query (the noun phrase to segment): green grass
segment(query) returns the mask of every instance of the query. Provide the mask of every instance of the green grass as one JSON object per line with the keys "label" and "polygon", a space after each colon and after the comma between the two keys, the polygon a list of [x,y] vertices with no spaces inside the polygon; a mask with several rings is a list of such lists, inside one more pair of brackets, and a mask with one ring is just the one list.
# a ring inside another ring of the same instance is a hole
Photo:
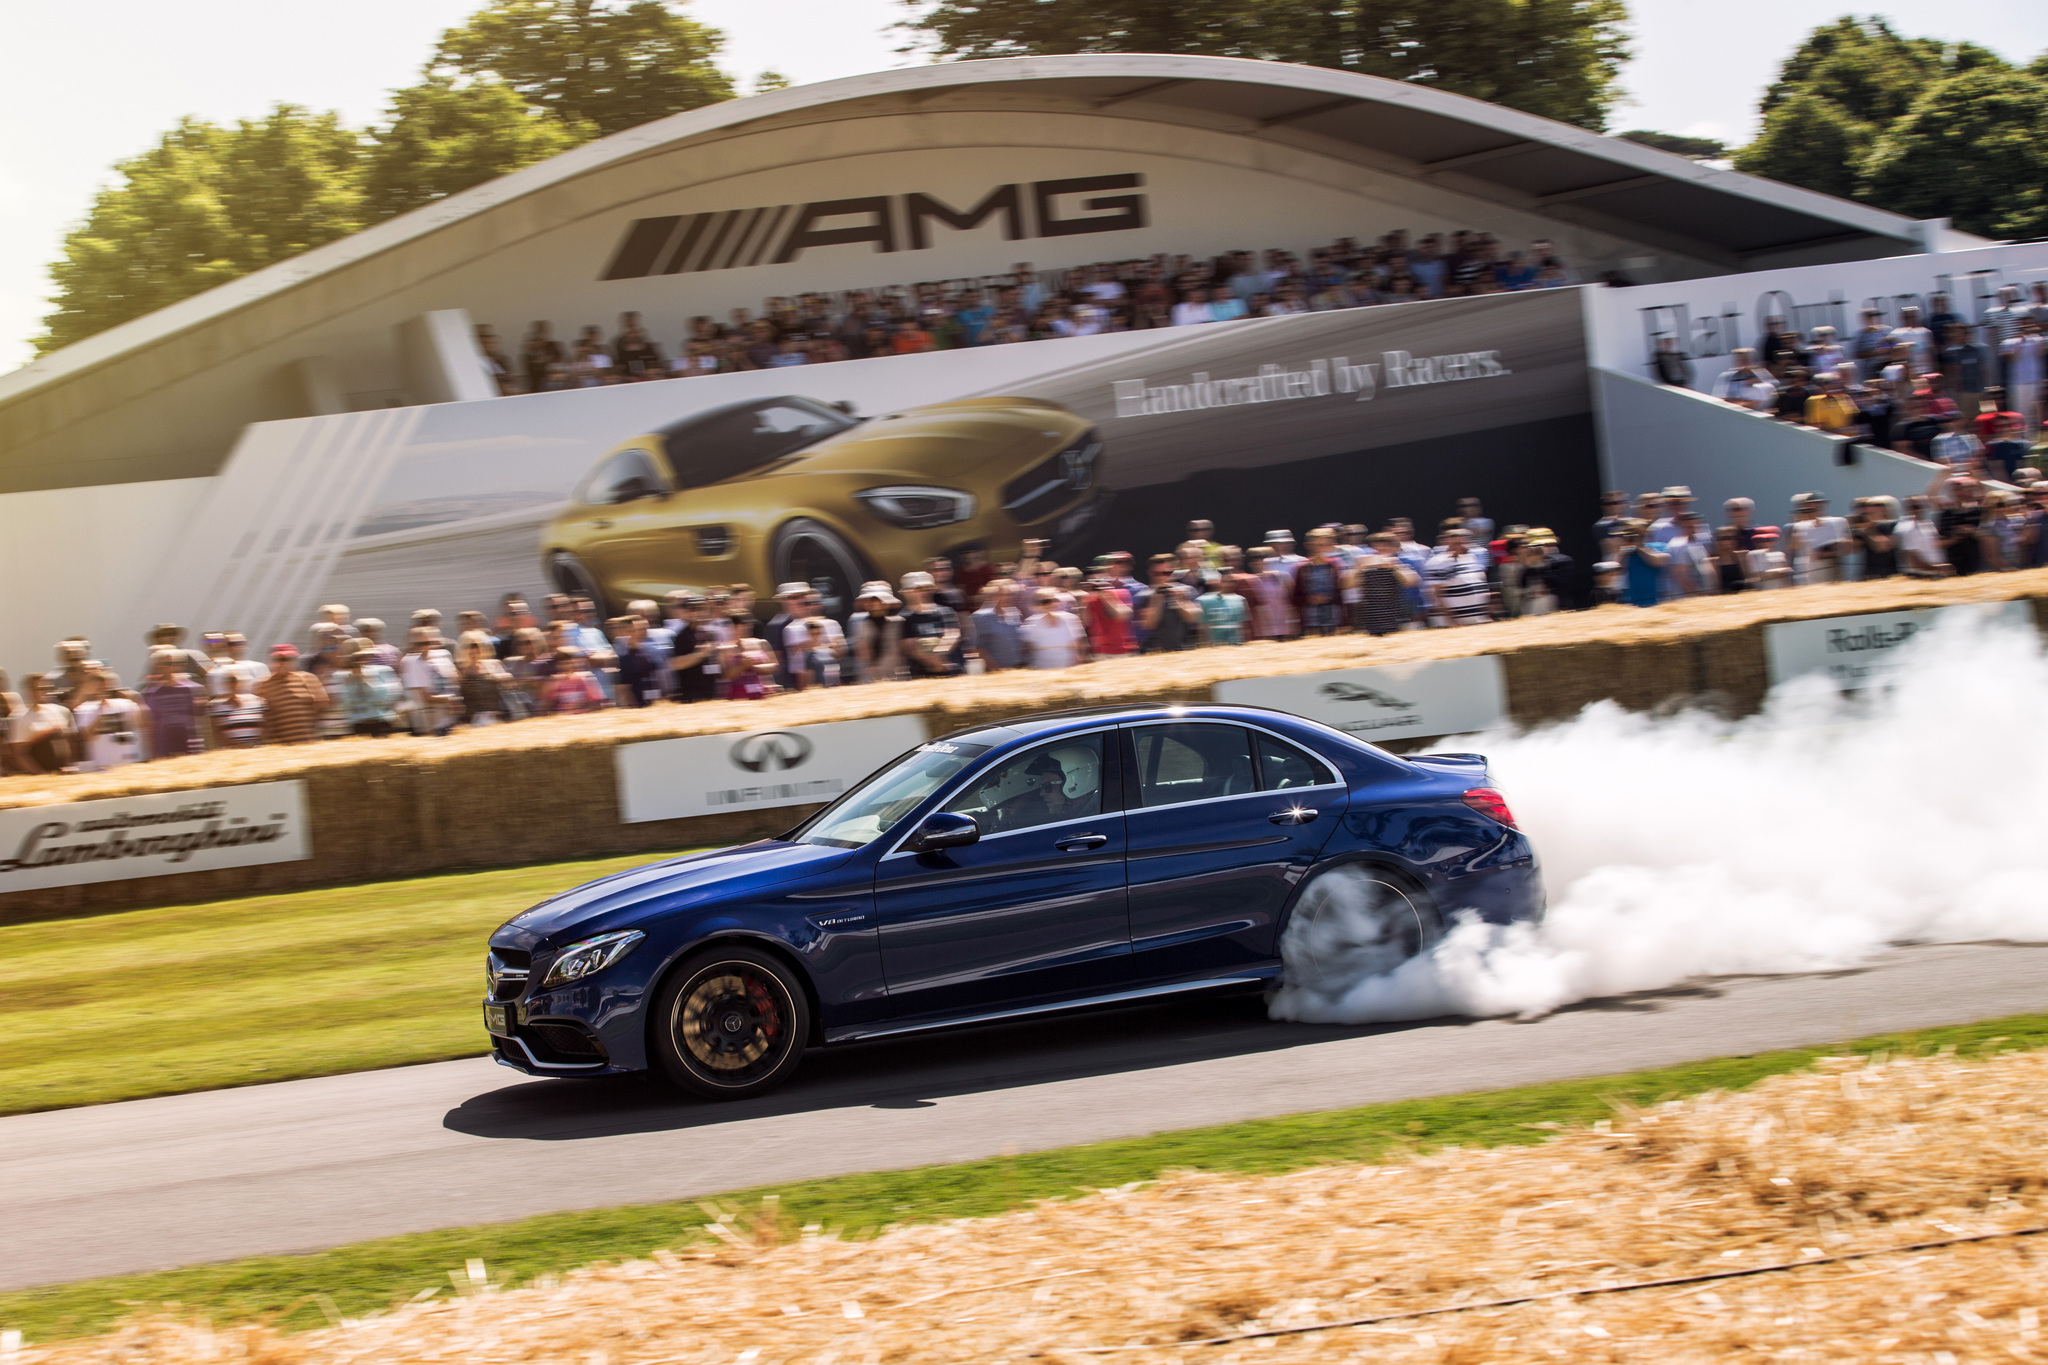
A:
{"label": "green grass", "polygon": [[0,1115],[477,1055],[485,1051],[479,1010],[485,937],[512,914],[564,888],[660,856],[644,855],[451,874],[1,927],[0,1036],[35,1039],[35,1047],[0,1050]]}
{"label": "green grass", "polygon": [[[1027,1203],[1151,1178],[1174,1168],[1262,1174],[1455,1145],[1494,1146],[1540,1142],[1554,1126],[1582,1125],[1609,1115],[1617,1102],[1636,1105],[1746,1085],[1844,1052],[1910,1054],[1952,1048],[1964,1055],[2048,1047],[2048,1015],[2026,1015],[1976,1024],[1867,1038],[1836,1047],[1777,1051],[1620,1075],[1241,1123],[983,1161],[837,1178],[737,1192],[714,1202],[751,1210],[774,1194],[782,1220],[864,1234],[889,1224],[992,1215]],[[173,1302],[216,1323],[267,1319],[294,1330],[323,1323],[320,1295],[349,1317],[385,1307],[447,1282],[471,1257],[484,1260],[494,1283],[505,1283],[694,1242],[706,1220],[697,1200],[541,1216],[525,1221],[381,1239],[304,1256],[268,1257],[0,1294],[0,1327],[20,1328],[32,1342],[95,1331],[138,1306]]]}

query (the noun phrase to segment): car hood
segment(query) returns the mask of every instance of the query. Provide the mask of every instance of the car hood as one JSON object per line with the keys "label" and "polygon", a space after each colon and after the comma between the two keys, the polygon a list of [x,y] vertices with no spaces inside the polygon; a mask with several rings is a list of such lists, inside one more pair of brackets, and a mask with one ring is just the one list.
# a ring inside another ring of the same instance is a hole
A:
{"label": "car hood", "polygon": [[492,938],[493,943],[509,947],[553,946],[616,927],[611,921],[628,921],[650,910],[668,910],[769,884],[780,885],[798,877],[829,870],[853,855],[849,849],[771,841],[679,857],[613,874],[554,896],[511,918]]}
{"label": "car hood", "polygon": [[993,406],[986,400],[969,405],[925,407],[879,417],[812,447],[793,462],[775,468],[769,475],[848,474],[903,481],[959,479],[993,468],[1010,474],[1066,445],[1086,428],[1064,410],[1021,403]]}

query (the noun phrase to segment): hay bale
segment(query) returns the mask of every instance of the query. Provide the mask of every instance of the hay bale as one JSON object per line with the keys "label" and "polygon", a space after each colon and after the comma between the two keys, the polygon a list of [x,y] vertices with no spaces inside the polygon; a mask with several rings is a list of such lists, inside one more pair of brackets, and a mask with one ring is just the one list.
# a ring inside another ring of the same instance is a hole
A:
{"label": "hay bale", "polygon": [[2048,1145],[2048,1055],[2028,1052],[1987,1062],[1838,1060],[1810,1073],[1634,1113],[1530,1147],[1445,1152],[1391,1165],[1336,1165],[1265,1178],[1189,1173],[988,1219],[895,1229],[867,1242],[792,1231],[774,1208],[706,1210],[715,1232],[690,1246],[513,1290],[488,1287],[290,1338],[256,1326],[218,1331],[167,1308],[106,1336],[27,1351],[21,1365],[133,1360],[291,1365],[466,1360],[606,1360],[612,1365],[848,1361],[1415,1361],[1502,1365],[1560,1360],[2040,1360],[2048,1263],[2036,1238],[1990,1241],[1667,1288],[1547,1301],[1190,1349],[1179,1342],[1800,1262],[2048,1224],[2041,1151]]}
{"label": "hay bale", "polygon": [[1494,654],[1503,658],[1510,717],[1523,726],[1561,720],[1599,699],[1646,711],[1686,702],[1705,702],[1736,716],[1758,709],[1768,688],[1763,629],[1769,623],[1922,607],[2031,598],[2039,625],[2048,631],[2048,569],[1938,581],[1893,580],[1683,600],[1644,610],[1617,606],[1454,630],[1404,632],[1377,639],[1355,635],[1112,659],[1058,672],[1028,671],[811,691],[767,699],[544,718],[434,738],[365,739],[188,756],[102,774],[8,779],[0,783],[0,810],[296,778],[307,780],[313,857],[305,862],[165,876],[0,895],[0,923],[467,867],[658,849],[761,837],[788,828],[814,806],[625,825],[618,820],[614,749],[619,744],[898,715],[920,715],[933,735],[1059,709],[1115,704],[1205,702],[1219,681]]}

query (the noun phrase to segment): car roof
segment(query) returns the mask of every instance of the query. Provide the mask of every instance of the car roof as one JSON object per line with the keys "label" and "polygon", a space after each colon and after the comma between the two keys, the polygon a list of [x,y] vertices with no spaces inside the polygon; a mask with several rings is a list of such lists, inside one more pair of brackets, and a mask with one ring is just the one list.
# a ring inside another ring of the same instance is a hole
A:
{"label": "car roof", "polygon": [[1283,729],[1306,728],[1323,729],[1286,712],[1269,708],[1223,703],[1188,703],[1121,704],[1041,712],[990,725],[975,726],[943,736],[942,740],[974,742],[994,746],[1069,730],[1087,729],[1106,721],[1119,723],[1153,720],[1196,719],[1232,720],[1270,725],[1277,721]]}
{"label": "car roof", "polygon": [[[844,412],[827,401],[802,395],[782,394],[743,399],[699,410],[685,417],[651,430],[648,434],[668,438],[682,434],[735,411],[758,409],[781,403],[803,403],[828,410]],[[853,414],[843,414],[851,421],[858,420]]]}

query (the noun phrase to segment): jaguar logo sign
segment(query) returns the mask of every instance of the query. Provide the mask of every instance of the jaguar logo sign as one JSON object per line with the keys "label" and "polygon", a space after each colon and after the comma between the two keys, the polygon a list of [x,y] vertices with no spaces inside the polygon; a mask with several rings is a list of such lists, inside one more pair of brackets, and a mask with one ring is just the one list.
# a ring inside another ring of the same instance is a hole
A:
{"label": "jaguar logo sign", "polygon": [[1504,673],[1500,656],[1481,656],[1229,681],[1216,684],[1213,695],[1220,702],[1257,706],[1290,712],[1371,741],[1409,740],[1495,729],[1507,721]]}
{"label": "jaguar logo sign", "polygon": [[732,745],[728,755],[734,766],[753,773],[791,770],[801,765],[813,754],[813,743],[801,734],[788,731],[775,731],[748,735]]}
{"label": "jaguar logo sign", "polygon": [[1366,703],[1383,709],[1410,711],[1417,710],[1417,703],[1404,700],[1374,688],[1346,681],[1332,681],[1321,685],[1319,692],[1334,701]]}
{"label": "jaguar logo sign", "polygon": [[970,208],[958,209],[936,195],[921,192],[646,218],[633,221],[598,278],[605,281],[792,262],[812,248],[863,243],[882,253],[930,248],[934,221],[953,231],[970,231],[993,219],[1000,222],[1006,241],[1058,237],[1143,228],[1149,224],[1148,203],[1144,193],[1107,194],[1102,191],[1139,191],[1145,183],[1141,173],[1068,178],[997,186]]}

